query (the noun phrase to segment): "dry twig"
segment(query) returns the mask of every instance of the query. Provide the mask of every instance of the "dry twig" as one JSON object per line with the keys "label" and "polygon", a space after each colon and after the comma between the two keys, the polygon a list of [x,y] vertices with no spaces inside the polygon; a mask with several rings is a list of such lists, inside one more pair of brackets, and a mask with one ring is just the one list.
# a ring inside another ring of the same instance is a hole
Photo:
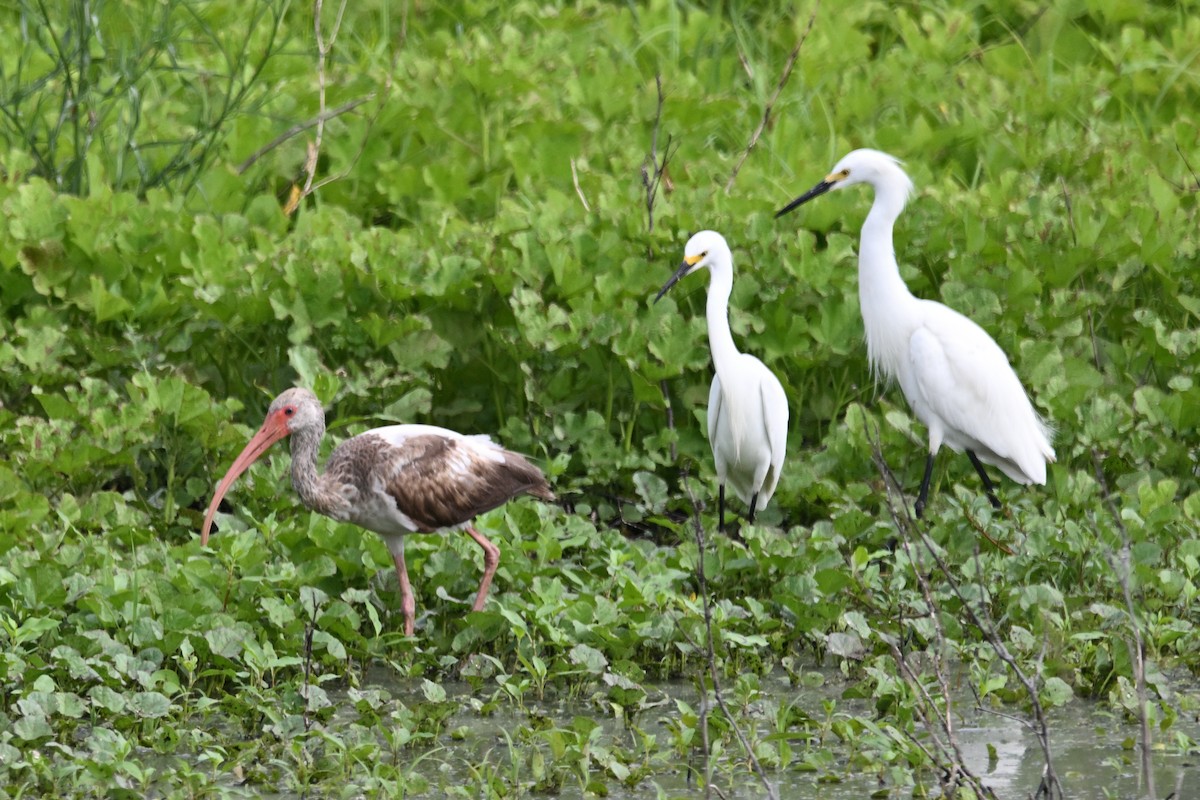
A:
{"label": "dry twig", "polygon": [[239,167],[239,173],[246,169],[265,153],[303,131],[315,127],[314,140],[308,143],[305,163],[303,171],[305,176],[303,186],[294,185],[284,207],[285,214],[290,214],[298,208],[301,201],[324,186],[345,177],[361,157],[365,149],[369,134],[384,107],[384,102],[391,89],[390,78],[385,88],[384,95],[370,120],[354,157],[344,170],[319,181],[314,180],[324,138],[326,122],[376,97],[375,92],[332,109],[326,108],[326,65],[340,30],[348,0],[341,0],[332,28],[327,35],[322,24],[323,0],[314,0],[314,28],[317,45],[317,76],[319,113],[310,121],[296,125],[256,152]]}
{"label": "dry twig", "polygon": [[590,212],[590,207],[588,202],[582,191],[580,186],[576,168],[575,160],[572,158],[569,160],[574,187],[579,198],[586,212]]}
{"label": "dry twig", "polygon": [[1193,182],[1191,186],[1176,184],[1177,188],[1194,192],[1200,192],[1200,176],[1198,176],[1177,142],[1175,142],[1175,148],[1191,175]]}
{"label": "dry twig", "polygon": [[[667,171],[668,163],[672,153],[672,137],[668,136],[661,160],[658,156],[658,144],[664,101],[661,75],[656,73],[657,103],[655,120],[650,151],[644,159],[641,169],[642,182],[646,192],[646,205],[648,224],[647,232],[652,235],[654,227],[654,206],[660,186],[665,185],[669,191],[671,186]],[[651,260],[654,256],[652,244],[648,243],[647,255]]]}
{"label": "dry twig", "polygon": [[[778,793],[755,754],[752,746],[726,704],[721,687],[714,643],[711,604],[709,598],[706,573],[704,567],[705,535],[697,500],[685,477],[684,481],[693,509],[692,519],[697,549],[697,573],[698,593],[702,604],[705,626],[705,639],[703,651],[713,689],[714,700],[741,744],[752,768],[766,789],[769,800],[779,800]],[[706,798],[712,782],[706,781]],[[706,704],[706,700],[702,699],[702,704]],[[705,756],[707,762],[707,749]]]}
{"label": "dry twig", "polygon": [[1059,179],[1063,194],[1064,202],[1071,233],[1073,246],[1078,246],[1076,226],[1073,213],[1073,209],[1071,200],[1067,185],[1063,177],[1060,174]]}
{"label": "dry twig", "polygon": [[1122,588],[1133,639],[1129,646],[1138,703],[1140,766],[1139,785],[1144,778],[1145,797],[1151,800],[1157,798],[1153,768],[1152,751],[1152,728],[1149,716],[1149,701],[1145,676],[1145,647],[1139,618],[1133,596],[1131,575],[1132,567],[1132,544],[1131,537],[1121,518],[1118,508],[1105,478],[1099,453],[1093,448],[1091,452],[1095,474],[1102,491],[1104,501],[1122,536],[1122,547],[1119,555],[1110,553],[1109,560]]}
{"label": "dry twig", "polygon": [[[668,383],[665,378],[660,380],[659,386],[663,397],[666,408],[667,429],[671,431],[675,431],[675,423],[672,404],[668,388]],[[670,445],[670,458],[673,463],[677,458],[677,444],[673,440]]]}
{"label": "dry twig", "polygon": [[[956,578],[925,529],[909,516],[906,504],[901,500],[898,512],[891,496],[903,497],[898,482],[884,459],[877,435],[865,429],[872,448],[872,457],[887,487],[889,509],[912,560],[911,541],[917,538],[931,559],[965,612],[969,621],[981,632],[993,651],[1025,689],[1032,710],[1033,720],[1024,720],[1025,726],[1037,737],[1044,762],[1042,785],[1037,793],[1051,800],[1063,800],[1063,790],[1054,768],[1049,740],[1049,729],[1044,709],[1041,703],[1034,678],[1024,671],[1006,646],[984,608],[977,609],[976,603],[966,596]],[[988,796],[995,796],[961,762],[960,753],[957,768],[975,791],[986,791]],[[920,581],[928,585],[918,558],[912,561]],[[930,605],[929,612],[935,619],[939,611],[938,606]],[[926,593],[926,603],[932,603],[932,596]],[[893,646],[894,656],[899,649]]]}
{"label": "dry twig", "polygon": [[[314,0],[314,28],[318,51],[317,71],[319,106],[318,122],[316,126],[314,149],[319,154],[323,139],[325,122],[322,115],[326,108],[326,61],[340,30],[347,3],[347,0],[342,0],[335,18],[334,24],[327,41],[323,32],[322,19],[323,0]],[[315,171],[315,161],[312,170],[308,169],[302,195],[306,196],[311,192]]]}
{"label": "dry twig", "polygon": [[994,794],[968,768],[956,735],[950,700],[950,687],[942,659],[942,652],[947,646],[945,633],[941,623],[939,607],[933,595],[926,567],[920,551],[914,547],[912,532],[919,523],[911,516],[899,483],[883,458],[878,438],[865,429],[872,448],[872,457],[887,488],[886,501],[891,515],[901,535],[900,541],[913,570],[925,602],[925,612],[934,626],[935,642],[932,651],[933,668],[942,696],[941,702],[934,698],[909,661],[900,643],[904,632],[888,645],[906,683],[914,689],[921,701],[915,708],[937,753],[937,757],[911,733],[910,740],[917,744],[934,763],[941,763],[945,771],[944,783],[949,786],[968,785],[977,796],[994,798]]}
{"label": "dry twig", "polygon": [[374,92],[323,112],[306,121],[297,123],[258,149],[250,156],[237,166],[236,171],[239,175],[244,173],[262,157],[299,134],[317,125],[321,122],[327,121],[348,112],[369,101],[375,97]]}
{"label": "dry twig", "polygon": [[[764,109],[759,125],[753,133],[745,150],[735,167],[725,187],[726,194],[730,192],[741,168],[758,141],[769,122],[774,105],[789,79],[802,48],[814,25],[819,7],[819,1],[815,3],[805,29],[784,66],[783,71],[775,89]],[[743,66],[747,66],[743,58]]]}
{"label": "dry twig", "polygon": [[[650,151],[645,158],[641,167],[641,179],[646,192],[647,230],[647,255],[650,260],[654,258],[652,239],[654,224],[654,207],[658,190],[665,180],[667,189],[671,189],[670,180],[666,173],[668,162],[672,154],[672,137],[668,137],[661,162],[658,157],[658,144],[664,100],[661,75],[656,74],[657,103],[655,120]],[[665,379],[659,382],[666,406],[667,425],[669,429],[674,429],[674,416],[667,388],[667,383]],[[677,456],[676,444],[672,442],[669,453],[673,462]]]}

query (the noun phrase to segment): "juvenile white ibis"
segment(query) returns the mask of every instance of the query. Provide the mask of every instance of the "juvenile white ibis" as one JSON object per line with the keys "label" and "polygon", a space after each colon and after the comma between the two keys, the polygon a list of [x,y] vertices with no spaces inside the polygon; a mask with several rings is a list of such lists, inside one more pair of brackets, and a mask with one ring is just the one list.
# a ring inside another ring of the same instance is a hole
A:
{"label": "juvenile white ibis", "polygon": [[918,299],[910,293],[899,272],[893,245],[893,226],[914,186],[896,158],[876,150],[858,149],[845,156],[822,181],[778,212],[776,218],[828,191],[860,183],[872,185],[876,198],[861,229],[859,255],[859,293],[870,364],[887,379],[897,379],[911,408],[929,430],[929,451],[915,509],[920,518],[926,503],[935,456],[943,443],[956,452],[966,452],[981,478],[992,506],[1001,507],[981,461],[995,466],[1019,484],[1045,484],[1047,463],[1055,461],[1051,430],[1037,414],[1004,352],[978,324],[937,301]]}
{"label": "juvenile white ibis", "polygon": [[733,283],[732,255],[725,239],[715,231],[703,231],[692,236],[685,246],[685,257],[678,269],[657,294],[655,303],[681,278],[702,268],[710,269],[710,281],[707,296],[707,325],[714,370],[707,411],[707,429],[719,484],[719,526],[724,529],[725,488],[727,481],[748,508],[748,521],[752,523],[757,509],[766,506],[776,489],[785,457],[789,411],[784,390],[779,380],[757,357],[737,351],[728,322],[728,303]]}
{"label": "juvenile white ibis", "polygon": [[270,405],[263,426],[250,440],[218,485],[205,517],[200,541],[206,545],[215,512],[231,484],[274,443],[291,435],[291,473],[293,486],[307,508],[339,521],[350,522],[380,534],[392,554],[399,582],[405,634],[413,634],[415,603],[404,560],[404,536],[463,528],[484,551],[484,571],[472,610],[482,610],[500,557],[500,549],[472,526],[473,518],[524,492],[550,502],[555,499],[541,471],[522,456],[494,444],[486,435],[465,435],[436,426],[411,424],[375,428],[344,441],[332,453],[322,474],[316,468],[317,451],[325,430],[324,412],[317,396],[304,388],[284,390]]}

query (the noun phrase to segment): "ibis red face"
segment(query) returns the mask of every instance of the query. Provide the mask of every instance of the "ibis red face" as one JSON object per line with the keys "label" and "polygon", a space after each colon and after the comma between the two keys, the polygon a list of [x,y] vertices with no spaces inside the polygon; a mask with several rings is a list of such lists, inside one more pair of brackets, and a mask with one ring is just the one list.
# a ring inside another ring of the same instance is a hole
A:
{"label": "ibis red face", "polygon": [[292,432],[287,425],[296,412],[295,406],[288,405],[269,413],[260,429],[251,439],[236,459],[219,484],[206,513],[202,529],[201,540],[202,545],[206,545],[214,516],[221,501],[235,480],[246,470],[274,443],[288,436]]}

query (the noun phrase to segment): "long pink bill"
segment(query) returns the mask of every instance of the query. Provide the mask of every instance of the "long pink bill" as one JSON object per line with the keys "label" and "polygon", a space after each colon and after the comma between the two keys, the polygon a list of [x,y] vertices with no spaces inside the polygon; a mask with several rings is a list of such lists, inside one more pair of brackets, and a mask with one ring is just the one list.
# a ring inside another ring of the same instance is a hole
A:
{"label": "long pink bill", "polygon": [[259,431],[254,435],[239,455],[220,482],[207,510],[202,529],[201,539],[202,546],[206,546],[215,513],[221,501],[235,480],[247,469],[273,444],[289,435],[286,419],[281,412],[267,417]]}

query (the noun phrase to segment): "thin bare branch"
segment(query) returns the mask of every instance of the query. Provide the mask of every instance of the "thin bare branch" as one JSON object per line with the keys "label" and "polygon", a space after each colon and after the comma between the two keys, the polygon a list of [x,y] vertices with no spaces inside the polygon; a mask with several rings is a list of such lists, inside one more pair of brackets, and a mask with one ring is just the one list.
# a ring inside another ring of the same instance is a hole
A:
{"label": "thin bare branch", "polygon": [[[326,110],[326,62],[340,29],[348,0],[342,0],[337,12],[333,26],[327,40],[323,30],[322,20],[323,0],[314,0],[314,28],[318,51],[317,72],[319,111],[313,150],[319,155],[323,141],[325,119],[323,115]],[[311,159],[312,169],[306,169],[305,183],[301,196],[308,196],[312,191],[316,168],[316,159]]]}
{"label": "thin bare branch", "polygon": [[1153,740],[1149,709],[1150,702],[1146,685],[1145,647],[1141,624],[1134,599],[1132,585],[1132,540],[1105,478],[1099,453],[1093,448],[1091,452],[1095,474],[1103,493],[1103,499],[1122,536],[1122,546],[1119,554],[1110,555],[1109,560],[1117,576],[1123,592],[1133,641],[1128,644],[1138,702],[1140,765],[1139,784],[1144,786],[1144,797],[1153,800],[1158,797],[1155,788],[1152,752]]}
{"label": "thin bare branch", "polygon": [[[340,180],[346,177],[360,159],[365,149],[369,139],[369,135],[385,106],[385,102],[380,102],[368,121],[366,130],[360,140],[358,149],[352,159],[341,172],[326,177],[314,184],[312,191],[317,191],[330,183]],[[385,94],[390,94],[391,82],[389,78],[384,90]]]}
{"label": "thin bare branch", "polygon": [[1177,142],[1175,142],[1175,149],[1184,163],[1192,177],[1193,181],[1191,188],[1184,186],[1179,188],[1189,189],[1193,192],[1200,192],[1200,176],[1198,176]]}
{"label": "thin bare branch", "polygon": [[580,187],[574,157],[569,160],[574,187],[577,194],[586,212],[590,212],[590,206]]}
{"label": "thin bare branch", "polygon": [[1096,334],[1092,310],[1090,307],[1087,311],[1087,315],[1090,339],[1093,351],[1093,355],[1094,363],[1098,371],[1102,371],[1102,365],[1101,352]]}
{"label": "thin bare branch", "polygon": [[[705,799],[711,795],[708,787],[712,784],[711,777],[712,770],[709,757],[710,747],[708,721],[708,700],[707,691],[701,674],[698,689],[700,694],[698,710],[698,728],[701,740],[700,748],[703,756],[703,779],[705,786]],[[697,653],[701,653],[704,649],[679,622],[677,617],[674,621],[676,631],[691,649]],[[687,787],[691,788],[693,776],[697,773],[691,762],[690,753],[687,765]]]}
{"label": "thin bare branch", "polygon": [[297,123],[261,147],[239,165],[236,170],[240,176],[262,157],[299,134],[319,124],[346,113],[371,100],[376,96],[374,92],[323,112],[306,121]]}
{"label": "thin bare branch", "polygon": [[743,165],[760,138],[768,123],[774,106],[789,79],[802,48],[814,26],[819,6],[819,0],[815,4],[805,29],[788,58],[776,87],[765,107],[761,119],[741,157],[734,168],[725,188],[727,194],[731,191],[734,183]]}
{"label": "thin bare branch", "polygon": [[[977,607],[977,603],[966,595],[925,528],[910,517],[898,482],[883,457],[877,433],[873,434],[864,421],[864,428],[872,449],[872,457],[887,487],[887,504],[923,590],[928,584],[921,558],[912,546],[914,539],[922,544],[921,551],[927,554],[966,614],[967,620],[980,631],[996,655],[1024,687],[1031,707],[1033,719],[1024,721],[1025,726],[1035,735],[1041,748],[1044,765],[1042,787],[1038,792],[1051,800],[1061,800],[1064,796],[1062,787],[1053,766],[1046,715],[1038,694],[1036,682],[1020,665],[1009,651],[983,606]],[[961,761],[961,753],[957,753],[955,769],[972,790],[994,798],[990,789],[986,789]],[[888,642],[904,671],[903,654],[894,642]],[[931,605],[928,610],[935,620],[939,610]],[[927,604],[933,601],[932,595],[926,592],[925,599]],[[939,742],[930,729],[932,742]],[[919,682],[909,682],[919,688]],[[893,497],[901,499],[895,503]]]}
{"label": "thin bare branch", "polygon": [[[660,380],[660,390],[664,399],[667,425],[668,430],[675,431],[675,422],[673,412],[673,408],[669,392],[669,385],[665,378]],[[670,445],[670,458],[673,463],[677,458],[677,445],[673,440]]]}
{"label": "thin bare branch", "polygon": [[[672,153],[672,140],[669,135],[660,161],[658,155],[658,143],[664,102],[661,75],[656,73],[657,102],[655,121],[652,136],[651,149],[644,160],[641,169],[642,182],[646,192],[646,205],[648,225],[647,232],[652,235],[654,227],[654,207],[660,186],[665,185],[668,191],[672,188],[667,173],[667,166]],[[654,257],[652,244],[648,243],[647,254],[649,259]]]}
{"label": "thin bare branch", "polygon": [[704,566],[704,558],[706,547],[705,534],[697,500],[689,484],[685,479],[684,484],[687,490],[693,509],[692,519],[697,551],[697,571],[698,593],[701,599],[705,625],[705,655],[715,701],[741,744],[751,766],[766,790],[769,800],[779,800],[778,793],[755,754],[752,746],[725,702],[718,673],[717,658],[715,652],[711,606]]}
{"label": "thin bare branch", "polygon": [[1006,555],[1014,555],[1013,550],[1006,545],[994,539],[981,522],[971,513],[970,509],[964,508],[964,515],[968,523],[979,534],[994,547],[1002,552]]}
{"label": "thin bare branch", "polygon": [[739,61],[749,80],[754,81],[754,75],[753,70],[743,51],[739,47],[738,54]]}
{"label": "thin bare branch", "polygon": [[969,785],[977,796],[994,796],[965,765],[965,758],[957,740],[950,702],[950,686],[942,654],[948,645],[939,610],[929,579],[929,573],[920,551],[913,546],[911,531],[919,522],[910,516],[899,482],[884,460],[877,435],[866,429],[872,449],[872,457],[887,487],[886,501],[893,520],[901,534],[900,542],[911,564],[925,603],[925,612],[934,628],[935,640],[931,652],[933,670],[940,689],[941,701],[934,697],[912,667],[898,641],[889,642],[889,646],[905,680],[917,693],[921,701],[916,707],[931,742],[935,745],[946,772],[943,783],[950,786]]}

